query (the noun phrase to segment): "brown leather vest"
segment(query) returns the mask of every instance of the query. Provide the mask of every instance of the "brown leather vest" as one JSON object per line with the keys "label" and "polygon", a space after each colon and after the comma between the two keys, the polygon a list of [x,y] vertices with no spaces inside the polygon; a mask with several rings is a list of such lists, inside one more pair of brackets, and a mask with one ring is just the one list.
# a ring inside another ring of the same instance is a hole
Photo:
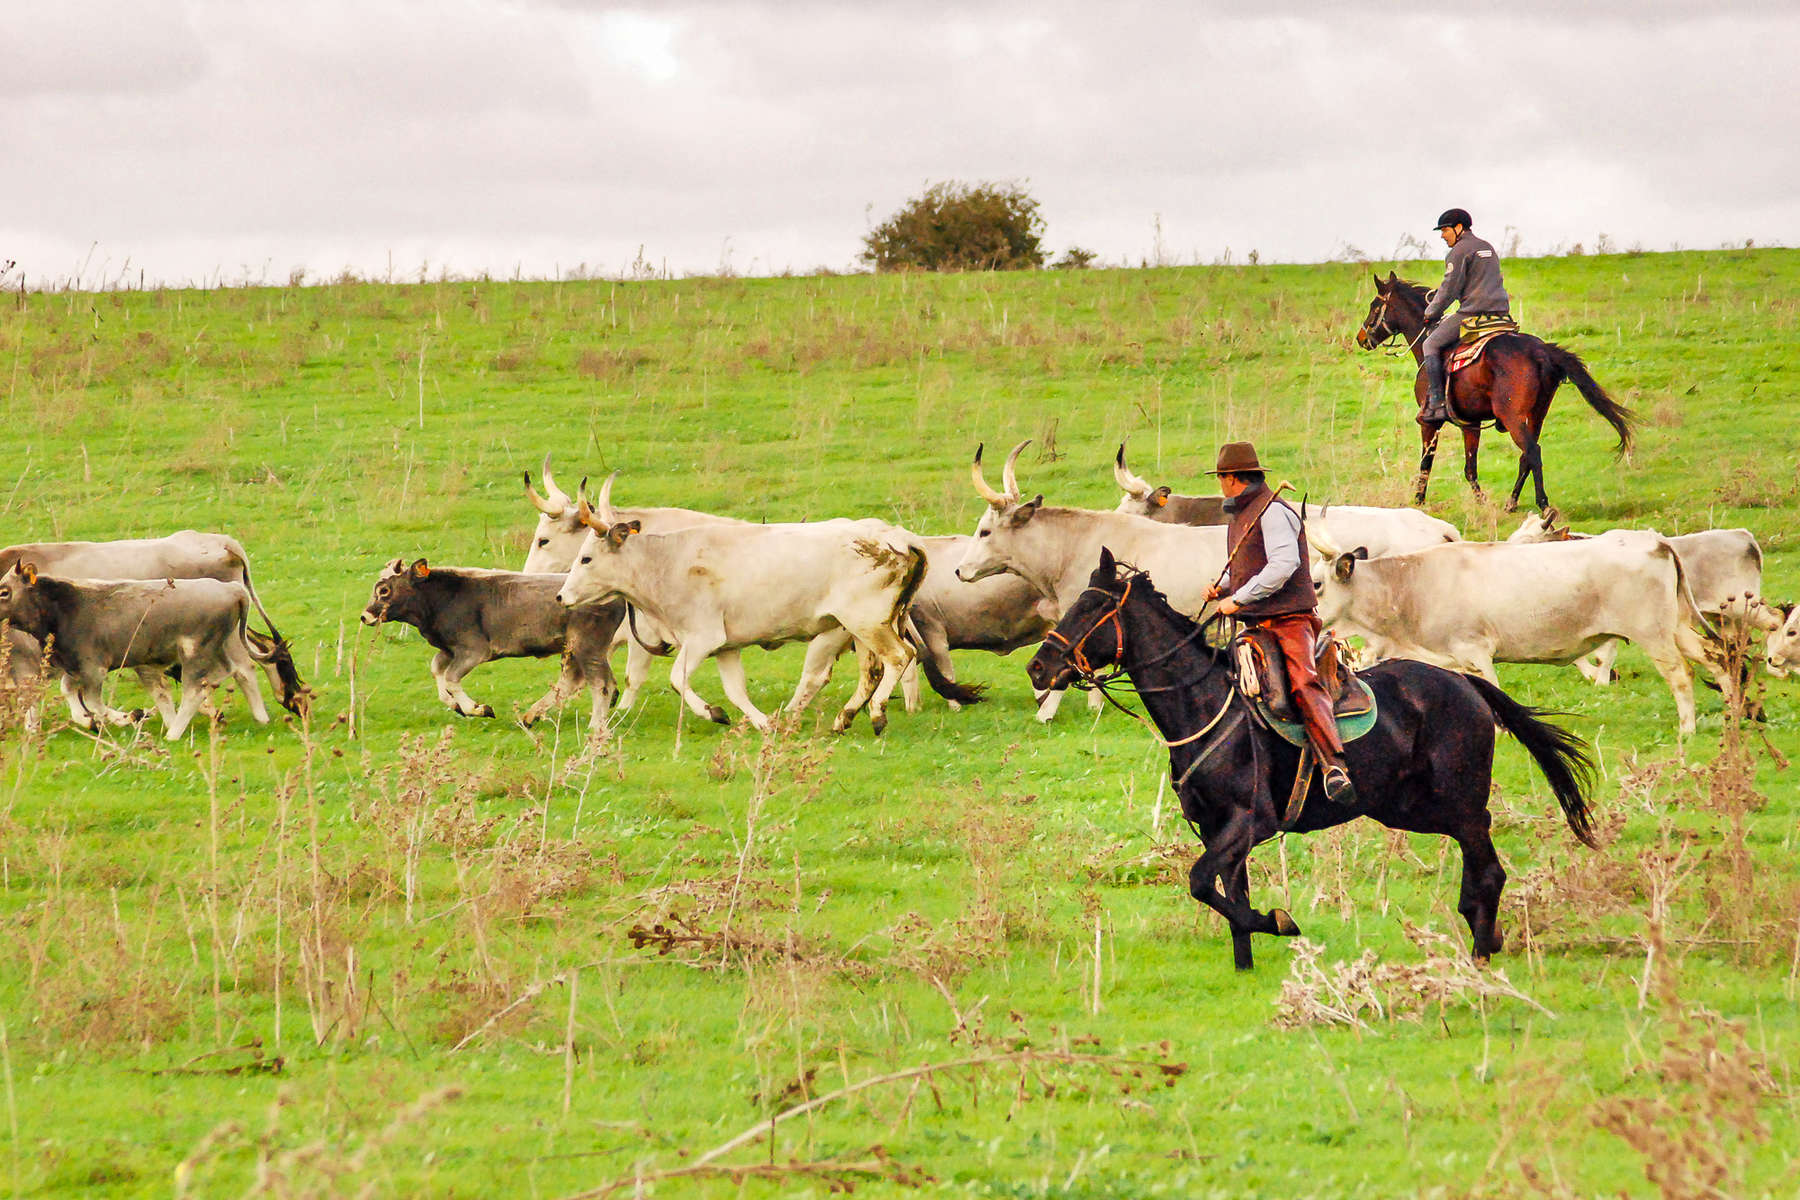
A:
{"label": "brown leather vest", "polygon": [[[1247,490],[1239,495],[1240,507],[1233,515],[1227,530],[1227,546],[1234,548],[1230,562],[1230,577],[1234,592],[1257,575],[1269,563],[1259,522],[1266,508],[1273,503],[1294,512],[1290,505],[1270,495],[1265,484]],[[1242,619],[1255,619],[1315,611],[1317,603],[1311,579],[1309,549],[1303,525],[1298,534],[1300,562],[1295,572],[1273,594],[1243,606],[1239,614]]]}

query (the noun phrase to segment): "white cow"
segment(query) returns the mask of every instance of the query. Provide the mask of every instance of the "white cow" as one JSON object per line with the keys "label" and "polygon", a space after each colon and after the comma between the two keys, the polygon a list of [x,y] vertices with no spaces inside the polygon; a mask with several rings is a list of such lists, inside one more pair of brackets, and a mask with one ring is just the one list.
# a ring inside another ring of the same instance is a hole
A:
{"label": "white cow", "polygon": [[857,690],[833,724],[841,732],[867,702],[875,731],[886,728],[885,704],[915,654],[898,630],[927,566],[927,554],[914,535],[879,520],[840,520],[802,524],[699,526],[659,534],[643,532],[641,522],[616,522],[603,492],[597,514],[582,500],[577,511],[590,530],[557,598],[568,606],[622,598],[672,632],[679,646],[670,674],[671,684],[697,715],[723,723],[726,715],[693,692],[688,683],[700,660],[714,656],[727,697],[760,730],[773,725],[748,697],[739,651],[749,645],[773,646],[799,640],[812,640],[789,712],[803,708],[823,685],[843,641],[822,635],[843,630],[881,664],[879,684],[861,671]]}
{"label": "white cow", "polygon": [[1206,603],[1206,592],[1224,570],[1227,534],[1224,526],[1194,526],[1155,522],[1129,514],[1044,506],[1042,495],[1024,501],[1014,472],[1018,456],[1029,442],[1022,442],[1009,453],[1003,472],[1003,492],[994,491],[983,479],[979,447],[970,472],[976,490],[988,504],[955,575],[967,584],[1005,571],[1020,576],[1039,593],[1051,599],[1060,617],[1084,591],[1103,547],[1110,549],[1116,559],[1149,572],[1174,608],[1191,615],[1199,613]]}
{"label": "white cow", "polygon": [[[1719,630],[1774,632],[1782,626],[1782,614],[1761,598],[1763,555],[1752,531],[1737,528],[1706,530],[1665,538],[1680,560],[1697,608]],[[1556,509],[1528,515],[1507,540],[1511,545],[1586,539],[1592,535],[1575,533],[1566,525],[1558,527]],[[1585,676],[1598,685],[1610,683],[1619,643],[1613,640],[1576,664]]]}
{"label": "white cow", "polygon": [[1696,728],[1692,682],[1683,658],[1709,666],[1730,696],[1736,684],[1717,672],[1693,626],[1704,626],[1677,556],[1664,539],[1652,534],[1618,531],[1586,540],[1529,545],[1461,542],[1383,558],[1362,559],[1321,536],[1313,544],[1328,557],[1314,568],[1321,620],[1343,632],[1363,635],[1377,656],[1411,658],[1447,668],[1478,673],[1495,683],[1495,661],[1567,664],[1615,637],[1638,643],[1672,690],[1683,735]]}
{"label": "white cow", "polygon": [[1793,669],[1800,666],[1800,606],[1789,604],[1778,610],[1783,616],[1783,623],[1768,637],[1767,652],[1767,664],[1770,674],[1780,678],[1787,678]]}

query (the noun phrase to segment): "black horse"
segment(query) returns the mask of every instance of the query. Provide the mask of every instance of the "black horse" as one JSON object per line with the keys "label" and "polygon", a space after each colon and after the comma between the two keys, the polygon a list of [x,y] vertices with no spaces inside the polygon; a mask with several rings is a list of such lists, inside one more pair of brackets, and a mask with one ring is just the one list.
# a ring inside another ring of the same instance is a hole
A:
{"label": "black horse", "polygon": [[[1482,423],[1489,421],[1510,435],[1520,451],[1519,469],[1507,503],[1508,512],[1515,509],[1528,475],[1532,480],[1539,511],[1549,506],[1543,478],[1540,436],[1552,398],[1564,380],[1571,382],[1589,405],[1612,426],[1619,438],[1619,454],[1631,447],[1633,412],[1614,401],[1592,377],[1580,357],[1563,347],[1529,335],[1513,333],[1496,336],[1478,361],[1449,377],[1445,398],[1454,423],[1461,427],[1465,445],[1465,477],[1471,488],[1480,495],[1477,458]],[[1386,280],[1374,275],[1376,294],[1356,335],[1357,345],[1370,350],[1396,337],[1404,338],[1416,361],[1421,361],[1427,289],[1390,273]],[[1422,454],[1415,486],[1414,504],[1423,504],[1442,422],[1421,423]],[[1415,397],[1422,410],[1428,387],[1422,366],[1415,375]]]}
{"label": "black horse", "polygon": [[[1247,859],[1254,846],[1275,836],[1298,766],[1299,750],[1261,726],[1235,685],[1227,654],[1206,644],[1201,626],[1171,607],[1146,574],[1118,564],[1105,549],[1087,587],[1027,666],[1033,685],[1040,689],[1096,681],[1095,671],[1115,664],[1131,680],[1170,752],[1170,771],[1183,812],[1206,847],[1190,871],[1189,892],[1230,923],[1236,967],[1252,967],[1251,933],[1293,936],[1300,930],[1284,909],[1261,912],[1249,906]],[[1594,771],[1584,743],[1484,680],[1407,660],[1392,660],[1359,673],[1378,697],[1379,723],[1345,749],[1358,800],[1349,807],[1327,800],[1316,777],[1294,832],[1323,830],[1365,815],[1395,829],[1449,836],[1460,845],[1464,865],[1459,910],[1471,928],[1473,957],[1484,960],[1503,946],[1496,922],[1505,875],[1491,839],[1488,805],[1496,725],[1517,737],[1543,771],[1575,837],[1593,846],[1586,796]]]}

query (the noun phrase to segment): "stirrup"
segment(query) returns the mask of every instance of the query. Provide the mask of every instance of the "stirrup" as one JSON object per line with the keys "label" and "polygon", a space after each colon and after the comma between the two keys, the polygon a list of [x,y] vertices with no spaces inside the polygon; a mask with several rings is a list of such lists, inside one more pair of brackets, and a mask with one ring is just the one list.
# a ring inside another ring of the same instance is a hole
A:
{"label": "stirrup", "polygon": [[1341,764],[1334,764],[1326,767],[1324,774],[1324,790],[1328,799],[1335,803],[1346,804],[1354,804],[1357,798],[1354,785],[1350,778],[1346,767]]}

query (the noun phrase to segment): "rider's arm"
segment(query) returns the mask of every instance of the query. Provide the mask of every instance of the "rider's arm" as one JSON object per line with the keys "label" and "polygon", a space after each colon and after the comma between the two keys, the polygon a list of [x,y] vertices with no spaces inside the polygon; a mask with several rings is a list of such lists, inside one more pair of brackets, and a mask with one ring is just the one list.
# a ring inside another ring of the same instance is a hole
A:
{"label": "rider's arm", "polygon": [[1452,247],[1446,258],[1446,272],[1443,280],[1432,294],[1423,315],[1428,325],[1443,316],[1452,302],[1461,300],[1466,280],[1465,261],[1467,256],[1461,247]]}
{"label": "rider's arm", "polygon": [[1285,505],[1271,503],[1258,521],[1268,562],[1264,568],[1231,595],[1231,599],[1241,606],[1269,596],[1279,590],[1301,565],[1299,543],[1301,525],[1299,517]]}

